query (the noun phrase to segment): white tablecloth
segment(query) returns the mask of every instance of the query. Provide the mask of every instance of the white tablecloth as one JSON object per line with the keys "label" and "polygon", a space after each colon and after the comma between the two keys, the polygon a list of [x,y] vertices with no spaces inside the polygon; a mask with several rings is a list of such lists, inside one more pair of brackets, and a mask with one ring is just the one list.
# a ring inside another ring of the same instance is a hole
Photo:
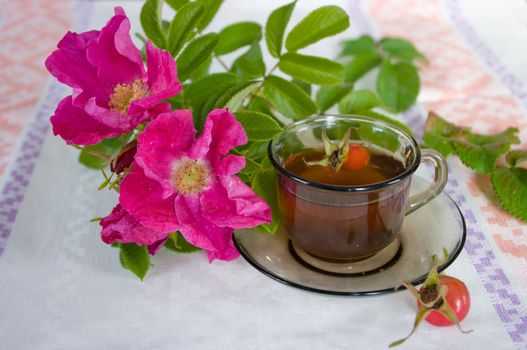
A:
{"label": "white tablecloth", "polygon": [[[98,225],[87,220],[107,214],[117,199],[113,193],[95,191],[101,180],[97,172],[87,170],[76,162],[77,153],[45,129],[58,98],[68,92],[41,72],[35,99],[14,112],[4,107],[13,100],[6,95],[0,100],[0,115],[6,119],[26,118],[18,133],[10,134],[0,118],[1,141],[14,140],[0,164],[0,185],[3,189],[0,199],[0,303],[0,349],[381,349],[409,332],[413,321],[415,305],[410,295],[402,292],[374,297],[339,297],[311,293],[280,284],[257,271],[241,258],[231,263],[215,262],[209,265],[204,254],[178,255],[162,250],[154,259],[150,274],[141,282],[118,264],[118,251],[101,243]],[[351,30],[306,51],[331,57],[337,54],[339,41],[365,31],[411,37],[429,57],[431,64],[423,69],[423,86],[419,104],[403,117],[419,131],[428,108],[435,108],[451,120],[473,125],[480,131],[489,131],[510,124],[523,125],[523,142],[527,131],[525,113],[527,105],[526,82],[527,2],[519,0],[498,1],[337,0],[330,2],[344,7],[352,16]],[[469,234],[465,250],[448,270],[449,274],[463,279],[472,293],[472,310],[462,325],[475,331],[465,336],[454,327],[439,329],[426,324],[403,346],[409,349],[502,349],[527,347],[527,247],[527,227],[496,208],[477,183],[485,183],[454,159],[449,161],[452,179],[447,189],[459,203],[467,219]],[[133,23],[133,30],[138,30],[140,1],[91,1],[44,0],[38,6],[17,0],[0,2],[0,50],[0,76],[6,78],[25,74],[10,67],[18,62],[5,50],[11,50],[15,23],[13,8],[18,6],[27,22],[36,15],[40,22],[30,24],[34,32],[54,25],[55,42],[71,24],[77,31],[101,27],[111,15],[113,6],[122,4]],[[264,21],[270,10],[287,1],[226,0],[211,30],[242,19]],[[328,1],[299,1],[292,20],[296,22],[314,8]],[[38,71],[49,47],[45,47],[35,59]],[[47,10],[54,21],[40,20]],[[40,48],[37,35],[34,39],[35,50]]]}

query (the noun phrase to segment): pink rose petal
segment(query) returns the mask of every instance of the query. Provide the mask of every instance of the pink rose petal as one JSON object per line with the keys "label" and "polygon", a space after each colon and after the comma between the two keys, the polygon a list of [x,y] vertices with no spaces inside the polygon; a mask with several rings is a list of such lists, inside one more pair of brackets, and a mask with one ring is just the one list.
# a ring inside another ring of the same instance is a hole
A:
{"label": "pink rose petal", "polygon": [[147,249],[150,255],[156,255],[158,252],[164,245],[167,241],[168,239],[168,235],[167,237],[156,242],[147,246]]}
{"label": "pink rose petal", "polygon": [[103,81],[113,82],[115,84],[122,84],[131,83],[138,79],[145,79],[146,75],[140,52],[134,45],[129,35],[130,29],[130,22],[121,7],[115,7],[115,14],[101,31],[98,38],[88,43],[87,58],[92,64],[98,68],[98,77]]}
{"label": "pink rose petal", "polygon": [[153,253],[157,252],[156,248],[160,247],[166,241],[168,234],[153,230],[145,227],[136,220],[119,204],[118,204],[107,217],[100,222],[102,228],[101,237],[104,242],[108,244],[117,243],[135,243],[138,245],[151,245]]}
{"label": "pink rose petal", "polygon": [[226,176],[221,178],[208,189],[200,194],[200,201],[202,214],[208,220],[216,225],[223,227],[227,226],[233,228],[251,228],[261,224],[271,222],[271,210],[268,204],[255,194],[252,189],[235,176]]}
{"label": "pink rose petal", "polygon": [[190,243],[207,251],[211,263],[214,259],[227,260],[232,260],[237,258],[239,254],[232,242],[232,237],[233,229],[226,227],[220,227],[213,224],[203,217],[201,214],[200,204],[198,199],[194,197],[186,197],[178,194],[175,202],[176,214],[180,222],[183,226],[180,231],[186,240]]}
{"label": "pink rose petal", "polygon": [[159,116],[150,123],[145,130],[138,138],[138,149],[136,157],[136,162],[143,168],[146,175],[158,181],[162,185],[165,190],[165,196],[169,195],[174,192],[173,185],[171,181],[172,169],[174,161],[185,155],[187,151],[192,144],[196,131],[193,126],[193,120],[192,113],[188,110],[177,110]]}
{"label": "pink rose petal", "polygon": [[51,122],[53,126],[53,133],[62,137],[68,144],[87,145],[95,144],[106,138],[114,137],[120,134],[120,130],[112,128],[98,121],[93,118],[83,110],[77,107],[72,104],[72,97],[68,96],[60,102],[54,114],[51,118]]}
{"label": "pink rose petal", "polygon": [[241,125],[231,113],[226,109],[216,109],[209,113],[206,119],[203,132],[194,144],[189,154],[194,159],[207,157],[215,169],[221,158],[235,147],[247,143],[247,137],[245,131]]}
{"label": "pink rose petal", "polygon": [[96,98],[90,98],[87,102],[84,107],[85,112],[92,116],[96,120],[107,125],[112,128],[121,130],[121,133],[127,132],[136,126],[131,123],[130,119],[122,115],[120,112],[108,109],[97,104]]}
{"label": "pink rose petal", "polygon": [[217,163],[215,171],[219,175],[234,175],[241,171],[245,167],[246,163],[245,157],[241,156],[237,156],[232,154],[229,154],[221,159],[221,161]]}
{"label": "pink rose petal", "polygon": [[152,118],[155,119],[160,115],[166,113],[170,112],[172,107],[171,108],[171,104],[167,102],[162,102],[158,104],[150,109],[149,112]]}
{"label": "pink rose petal", "polygon": [[182,88],[177,77],[177,68],[174,60],[168,51],[161,50],[157,48],[148,40],[147,45],[148,84],[149,95],[142,99],[133,102],[129,110],[130,115],[138,112],[138,110],[151,108],[160,101],[174,96],[180,92]]}
{"label": "pink rose petal", "polygon": [[113,86],[98,79],[96,68],[87,60],[86,53],[87,43],[97,38],[100,32],[95,30],[79,34],[68,32],[57,45],[58,49],[51,54],[46,60],[45,65],[49,72],[61,82],[73,88],[77,89],[74,100],[74,104],[77,99],[85,100],[90,96],[94,96],[98,99],[106,103],[108,99],[108,95],[113,91]]}
{"label": "pink rose petal", "polygon": [[158,182],[146,176],[142,168],[136,163],[132,166],[132,171],[125,177],[120,186],[120,203],[134,218],[142,224],[151,229],[167,233],[174,232],[180,228],[174,209],[174,196],[163,199],[163,189]]}

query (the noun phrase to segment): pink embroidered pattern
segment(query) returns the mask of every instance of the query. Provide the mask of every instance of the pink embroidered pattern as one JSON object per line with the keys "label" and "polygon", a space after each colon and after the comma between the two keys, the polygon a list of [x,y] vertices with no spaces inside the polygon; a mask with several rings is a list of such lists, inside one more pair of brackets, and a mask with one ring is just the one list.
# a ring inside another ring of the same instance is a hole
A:
{"label": "pink embroidered pattern", "polygon": [[0,23],[0,41],[2,45],[0,52],[0,110],[0,181],[8,166],[9,162],[14,160],[13,152],[19,138],[33,117],[35,108],[46,86],[49,76],[43,64],[45,58],[53,49],[63,33],[71,27],[73,14],[73,3],[68,1],[40,0],[42,1],[18,0],[0,2],[2,17]]}

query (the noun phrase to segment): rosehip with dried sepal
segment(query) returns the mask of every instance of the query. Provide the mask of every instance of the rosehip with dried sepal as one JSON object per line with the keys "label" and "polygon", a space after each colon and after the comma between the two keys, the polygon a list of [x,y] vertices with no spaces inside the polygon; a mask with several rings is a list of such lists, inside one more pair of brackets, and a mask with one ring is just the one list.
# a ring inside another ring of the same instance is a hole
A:
{"label": "rosehip with dried sepal", "polygon": [[[432,325],[441,327],[446,326],[456,325],[462,333],[469,333],[473,330],[466,331],[461,328],[460,323],[466,316],[470,308],[470,296],[466,286],[460,279],[445,275],[439,275],[437,270],[440,265],[438,257],[433,255],[433,266],[419,291],[414,286],[407,282],[402,283],[416,299],[418,309],[412,330],[408,336],[390,344],[389,347],[398,346],[405,342],[417,329],[423,318]],[[445,259],[447,254],[445,252]]]}
{"label": "rosehip with dried sepal", "polygon": [[[345,134],[338,144],[330,140],[325,129],[322,132],[322,139],[325,151],[325,155],[323,159],[318,161],[306,161],[306,164],[311,165],[319,165],[325,167],[330,167],[334,172],[338,172],[342,167],[349,171],[354,171],[359,170],[367,166],[370,160],[370,155],[367,149],[362,144],[350,144],[351,128],[347,128]],[[333,173],[328,173],[329,175]]]}
{"label": "rosehip with dried sepal", "polygon": [[344,161],[343,166],[346,170],[352,171],[356,171],[361,169],[367,166],[370,160],[370,155],[367,149],[363,146],[359,144],[353,144],[349,146],[348,151]]}
{"label": "rosehip with dried sepal", "polygon": [[[439,285],[447,288],[446,303],[455,314],[458,323],[464,319],[468,313],[470,308],[470,296],[465,283],[458,279],[447,275],[439,275]],[[439,311],[432,310],[425,320],[432,325],[441,327],[454,325],[456,323],[450,317],[441,310],[441,304],[438,305]],[[435,298],[436,291],[434,287],[432,286],[425,288],[421,288],[419,292],[424,302],[428,300],[425,298]],[[418,308],[423,307],[422,303],[419,301],[417,302]]]}

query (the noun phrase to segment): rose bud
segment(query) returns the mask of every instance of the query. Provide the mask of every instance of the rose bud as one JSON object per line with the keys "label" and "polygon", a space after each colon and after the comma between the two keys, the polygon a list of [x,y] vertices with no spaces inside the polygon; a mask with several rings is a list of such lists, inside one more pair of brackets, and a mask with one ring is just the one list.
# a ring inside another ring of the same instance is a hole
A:
{"label": "rose bud", "polygon": [[117,174],[122,173],[125,169],[129,168],[134,160],[134,157],[137,151],[137,141],[134,140],[126,145],[120,153],[116,155],[116,156],[110,163],[110,167],[111,171]]}

